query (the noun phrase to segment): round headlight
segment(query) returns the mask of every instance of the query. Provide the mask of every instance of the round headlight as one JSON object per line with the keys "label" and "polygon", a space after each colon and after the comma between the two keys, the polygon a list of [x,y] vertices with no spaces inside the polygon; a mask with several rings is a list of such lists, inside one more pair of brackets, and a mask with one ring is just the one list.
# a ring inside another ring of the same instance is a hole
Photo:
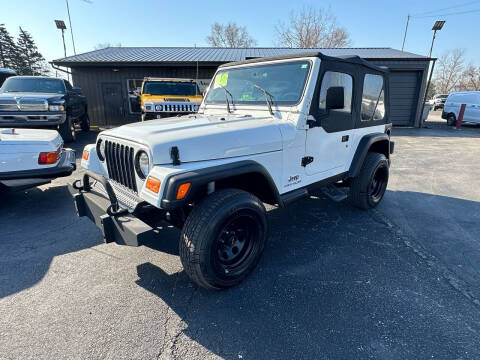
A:
{"label": "round headlight", "polygon": [[156,111],[162,111],[163,110],[163,106],[161,105],[156,105],[155,107]]}
{"label": "round headlight", "polygon": [[142,151],[141,151],[137,153],[136,158],[135,166],[137,173],[140,178],[145,179],[147,176],[149,172],[149,168],[150,166],[149,162],[149,158],[146,152]]}
{"label": "round headlight", "polygon": [[105,159],[105,142],[100,139],[99,139],[96,146],[97,154],[98,158],[102,161],[106,160]]}

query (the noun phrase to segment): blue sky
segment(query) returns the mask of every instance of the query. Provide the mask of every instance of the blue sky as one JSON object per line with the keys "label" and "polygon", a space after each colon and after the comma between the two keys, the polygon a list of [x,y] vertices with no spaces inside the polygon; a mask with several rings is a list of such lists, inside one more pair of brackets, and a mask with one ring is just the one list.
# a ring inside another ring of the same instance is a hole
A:
{"label": "blue sky", "polygon": [[[480,1],[454,0],[420,1],[375,1],[371,0],[353,1],[342,0],[330,1],[304,1],[296,2],[280,0],[274,1],[247,0],[225,1],[206,0],[202,1],[119,0],[90,0],[90,4],[83,0],[70,0],[70,5],[77,53],[91,51],[96,44],[108,42],[112,44],[120,43],[125,46],[208,46],[205,39],[213,22],[225,23],[231,21],[246,27],[250,33],[258,42],[258,46],[275,46],[275,24],[280,20],[286,20],[291,9],[311,4],[331,9],[339,24],[347,29],[355,47],[386,47],[401,48],[407,13],[419,14],[449,7],[442,14],[469,11],[463,14],[422,18],[413,18],[410,22],[405,50],[420,54],[428,54],[432,35],[431,26],[436,19],[443,19],[447,21],[442,31],[438,33],[434,49],[433,56],[439,56],[448,49],[461,48],[466,50],[467,60],[480,65],[480,47],[478,41],[480,14]],[[60,33],[55,27],[53,19],[63,19],[68,25],[65,0],[24,0],[20,1],[0,0],[0,23],[4,23],[12,34],[17,35],[19,25],[33,34],[40,50],[48,60],[64,56]],[[67,55],[73,54],[70,36],[67,32]],[[470,3],[465,6],[455,6]]]}

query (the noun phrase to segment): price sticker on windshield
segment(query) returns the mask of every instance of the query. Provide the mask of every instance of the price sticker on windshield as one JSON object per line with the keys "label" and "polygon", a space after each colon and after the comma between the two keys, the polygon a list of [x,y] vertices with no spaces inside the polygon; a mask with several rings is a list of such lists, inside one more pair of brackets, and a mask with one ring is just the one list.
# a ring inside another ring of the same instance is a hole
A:
{"label": "price sticker on windshield", "polygon": [[222,86],[224,87],[227,85],[228,81],[228,72],[225,73],[217,75],[215,79],[215,88],[222,87]]}

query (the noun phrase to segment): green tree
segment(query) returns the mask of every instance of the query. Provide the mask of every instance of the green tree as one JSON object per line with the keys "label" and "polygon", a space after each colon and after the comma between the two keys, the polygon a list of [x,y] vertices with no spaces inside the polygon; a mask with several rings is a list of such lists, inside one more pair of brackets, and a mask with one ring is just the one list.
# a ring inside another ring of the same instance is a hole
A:
{"label": "green tree", "polygon": [[19,74],[26,75],[44,75],[49,73],[48,69],[47,64],[44,58],[38,49],[31,35],[20,27],[19,30],[20,30],[19,35],[17,41],[17,47],[20,52],[18,66],[17,70]]}
{"label": "green tree", "polygon": [[0,67],[7,68],[17,69],[18,65],[19,56],[19,52],[16,44],[13,38],[9,33],[5,27],[4,24],[0,24]]}

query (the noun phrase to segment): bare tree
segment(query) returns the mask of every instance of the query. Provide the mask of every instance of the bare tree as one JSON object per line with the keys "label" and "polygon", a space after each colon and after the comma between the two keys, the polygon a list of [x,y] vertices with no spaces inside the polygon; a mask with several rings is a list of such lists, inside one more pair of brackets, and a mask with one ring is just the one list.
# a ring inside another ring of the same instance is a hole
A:
{"label": "bare tree", "polygon": [[480,66],[476,67],[471,63],[466,66],[461,76],[460,86],[459,90],[474,91],[480,91]]}
{"label": "bare tree", "polygon": [[326,47],[333,48],[346,47],[352,45],[347,31],[343,27],[338,26],[334,15],[328,10],[310,7],[305,7],[298,12],[291,11],[288,24],[280,22],[275,26],[275,29],[279,45],[294,48],[307,48]]}
{"label": "bare tree", "polygon": [[209,44],[214,47],[238,47],[243,48],[255,46],[257,43],[248,33],[245,27],[238,26],[236,23],[229,23],[225,25],[224,24],[214,23],[211,27],[211,33],[206,39]]}
{"label": "bare tree", "polygon": [[465,51],[462,49],[455,49],[445,52],[438,60],[438,64],[436,68],[434,82],[435,80],[435,87],[439,93],[447,94],[460,88],[460,86],[464,69],[464,55]]}

